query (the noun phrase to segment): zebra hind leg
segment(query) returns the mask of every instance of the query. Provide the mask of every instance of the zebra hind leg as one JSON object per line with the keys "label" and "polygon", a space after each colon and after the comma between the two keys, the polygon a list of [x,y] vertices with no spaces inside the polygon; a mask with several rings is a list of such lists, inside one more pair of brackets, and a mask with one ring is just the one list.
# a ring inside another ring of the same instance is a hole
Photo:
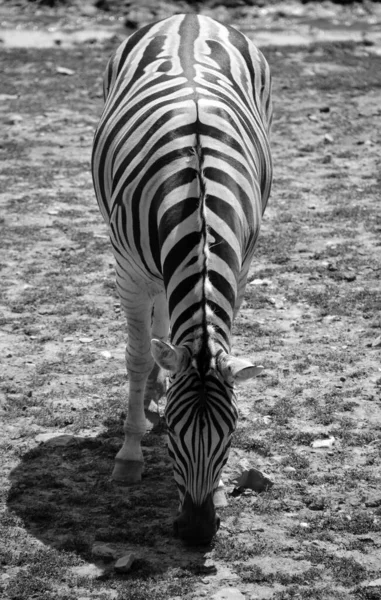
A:
{"label": "zebra hind leg", "polygon": [[[151,429],[159,423],[158,401],[165,395],[166,389],[166,376],[164,371],[155,363],[150,374],[145,388],[144,401],[145,413],[147,421],[147,428]],[[166,341],[168,337],[169,329],[169,322],[167,306],[165,294],[163,293],[155,297],[152,318],[152,338],[160,339]]]}
{"label": "zebra hind leg", "polygon": [[126,351],[126,361],[129,383],[128,411],[124,426],[125,439],[122,447],[116,455],[112,479],[129,484],[140,482],[142,476],[144,460],[141,445],[141,441],[147,429],[144,408],[144,396],[147,380],[154,366],[154,362],[150,350],[152,302],[142,291],[130,285],[127,293],[125,286],[119,285],[121,303],[125,311],[127,318],[128,341]]}

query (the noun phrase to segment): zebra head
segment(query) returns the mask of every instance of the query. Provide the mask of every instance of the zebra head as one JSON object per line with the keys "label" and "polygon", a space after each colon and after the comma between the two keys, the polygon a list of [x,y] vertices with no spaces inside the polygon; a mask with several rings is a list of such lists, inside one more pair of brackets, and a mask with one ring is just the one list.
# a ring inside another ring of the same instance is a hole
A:
{"label": "zebra head", "polygon": [[262,372],[262,367],[255,367],[248,361],[235,358],[221,351],[219,355],[211,362],[213,366],[201,374],[192,357],[191,352],[186,346],[177,346],[158,340],[151,340],[151,350],[156,362],[170,373],[165,414],[168,431],[168,447],[174,470],[174,475],[180,498],[180,510],[174,524],[176,533],[186,542],[195,544],[209,543],[219,528],[219,518],[215,510],[213,498],[219,483],[222,470],[228,459],[232,435],[236,427],[238,415],[235,391],[235,383],[250,379]]}

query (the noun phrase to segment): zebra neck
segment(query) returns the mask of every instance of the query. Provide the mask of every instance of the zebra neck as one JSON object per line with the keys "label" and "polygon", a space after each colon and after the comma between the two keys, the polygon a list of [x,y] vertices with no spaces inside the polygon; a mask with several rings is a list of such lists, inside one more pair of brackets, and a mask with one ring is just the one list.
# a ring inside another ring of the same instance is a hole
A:
{"label": "zebra neck", "polygon": [[[173,291],[176,296],[181,286],[185,286],[188,292],[181,302],[173,303],[173,296],[169,298],[172,336],[172,342],[189,346],[194,364],[201,375],[210,369],[215,367],[215,357],[218,350],[230,351],[230,331],[232,319],[232,311],[224,312],[216,300],[216,291],[212,281],[216,279],[213,268],[213,254],[210,250],[210,245],[215,240],[208,225],[207,192],[208,183],[204,175],[204,157],[199,135],[196,133],[196,142],[192,152],[191,160],[195,175],[193,192],[197,199],[195,206],[193,223],[195,228],[194,245],[188,248],[185,264],[181,264],[174,276],[175,280],[178,275],[180,282]],[[183,278],[186,272],[188,277]]]}

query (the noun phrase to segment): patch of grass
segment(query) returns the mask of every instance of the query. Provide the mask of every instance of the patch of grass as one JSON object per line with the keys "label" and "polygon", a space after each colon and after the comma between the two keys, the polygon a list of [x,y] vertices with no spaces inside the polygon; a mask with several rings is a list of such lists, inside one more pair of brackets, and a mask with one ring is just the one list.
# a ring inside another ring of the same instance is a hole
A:
{"label": "patch of grass", "polygon": [[368,511],[352,511],[350,515],[341,513],[328,516],[317,516],[310,521],[311,530],[316,531],[325,531],[329,530],[335,532],[344,532],[358,535],[373,532],[381,531],[381,522],[376,518],[372,512]]}
{"label": "patch of grass", "polygon": [[316,423],[326,426],[331,425],[338,418],[335,414],[337,407],[334,403],[327,402],[319,405],[314,408],[313,412]]}
{"label": "patch of grass", "polygon": [[296,585],[294,584],[289,586],[286,590],[276,591],[273,596],[274,600],[301,600],[299,599],[308,600],[348,600],[347,592],[342,592],[335,589],[333,591],[331,584],[322,584],[321,582],[315,586],[312,584],[308,586]]}
{"label": "patch of grass", "polygon": [[302,573],[293,573],[275,572],[273,581],[287,586],[296,584],[303,585],[314,582],[321,579],[322,575],[322,570],[314,565]]}
{"label": "patch of grass", "polygon": [[216,558],[224,560],[230,563],[240,561],[244,561],[251,557],[261,555],[268,550],[268,544],[264,539],[260,538],[246,543],[230,537],[219,537],[214,543],[214,555]]}
{"label": "patch of grass", "polygon": [[368,574],[364,566],[363,566],[352,557],[341,557],[331,553],[313,549],[308,554],[308,559],[314,564],[322,564],[331,571],[333,577],[345,587],[351,587],[366,579]]}
{"label": "patch of grass", "polygon": [[343,417],[340,422],[340,426],[332,428],[330,434],[336,438],[341,440],[341,442],[347,446],[367,446],[371,443],[378,441],[381,441],[381,433],[378,427],[370,427],[363,430],[356,430],[355,422],[352,420],[348,423],[348,418]]}
{"label": "patch of grass", "polygon": [[252,451],[257,453],[263,456],[270,456],[272,453],[271,444],[267,441],[259,438],[257,433],[251,433],[251,428],[238,428],[233,436],[232,447],[247,451]]}
{"label": "patch of grass", "polygon": [[357,289],[353,287],[351,283],[330,280],[325,282],[324,290],[311,286],[307,287],[296,292],[291,291],[286,293],[287,300],[290,302],[300,302],[302,299],[312,306],[320,310],[321,316],[329,315],[342,316],[353,316],[354,312],[365,314],[372,313],[376,309],[381,307],[381,295],[378,289]]}
{"label": "patch of grass", "polygon": [[278,426],[283,426],[287,424],[290,418],[295,417],[295,408],[294,403],[291,399],[282,398],[277,400],[273,406],[268,410],[268,414],[274,419],[274,424]]}
{"label": "patch of grass", "polygon": [[267,583],[271,584],[274,580],[274,573],[265,573],[259,566],[255,565],[246,566],[244,565],[240,566],[240,565],[236,568],[243,582],[248,583]]}
{"label": "patch of grass", "polygon": [[293,449],[291,449],[287,456],[283,458],[281,464],[284,466],[291,466],[295,467],[298,471],[300,470],[307,471],[310,467],[310,459],[306,456],[301,454]]}
{"label": "patch of grass", "polygon": [[301,445],[310,446],[313,441],[318,437],[315,433],[311,432],[306,432],[300,431],[293,434],[293,439],[295,443]]}

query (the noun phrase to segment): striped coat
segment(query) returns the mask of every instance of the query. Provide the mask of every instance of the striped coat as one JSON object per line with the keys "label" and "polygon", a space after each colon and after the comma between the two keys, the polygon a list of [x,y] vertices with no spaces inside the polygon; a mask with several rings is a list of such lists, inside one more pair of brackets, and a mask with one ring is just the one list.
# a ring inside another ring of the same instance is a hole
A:
{"label": "striped coat", "polygon": [[222,468],[227,459],[231,436],[237,420],[234,383],[255,376],[261,370],[247,361],[231,356],[231,332],[233,320],[242,301],[248,272],[271,187],[272,171],[269,137],[272,116],[270,72],[264,57],[252,43],[242,34],[207,17],[188,14],[175,16],[142,28],[121,45],[109,62],[104,79],[105,107],[95,136],[92,162],[94,185],[101,212],[109,228],[116,265],[117,285],[128,323],[127,368],[130,382],[129,405],[124,444],[116,459],[114,478],[134,481],[140,478],[143,463],[140,441],[145,429],[144,407],[158,397],[162,380],[158,366],[170,372],[166,416],[169,433],[169,449],[180,496],[181,507],[178,522],[181,536],[190,540],[190,529],[197,530],[196,540],[211,538],[217,526],[212,497],[218,487]]}

